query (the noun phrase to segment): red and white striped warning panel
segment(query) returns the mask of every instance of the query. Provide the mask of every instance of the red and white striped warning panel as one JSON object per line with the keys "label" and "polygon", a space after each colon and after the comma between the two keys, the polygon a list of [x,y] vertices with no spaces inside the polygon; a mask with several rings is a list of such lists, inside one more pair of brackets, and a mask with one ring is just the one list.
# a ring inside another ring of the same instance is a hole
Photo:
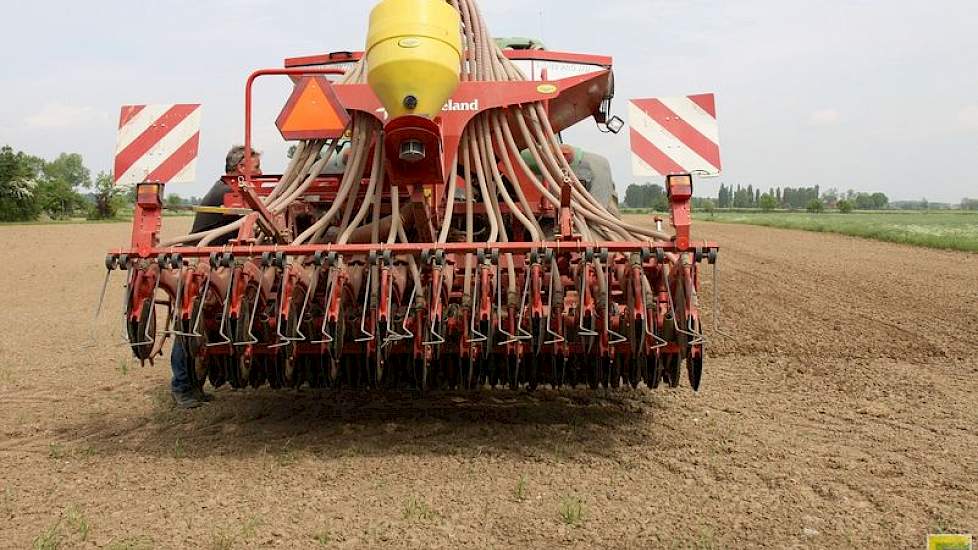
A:
{"label": "red and white striped warning panel", "polygon": [[201,106],[197,104],[171,104],[167,105],[130,105],[122,107],[119,126],[114,172],[116,185],[131,185],[141,183],[190,183],[194,181],[199,147]]}
{"label": "red and white striped warning panel", "polygon": [[721,168],[719,144],[719,133],[714,94],[703,94],[690,96],[667,98],[635,99],[629,101],[630,135],[634,175],[638,177],[662,177],[679,174],[693,174],[707,176],[719,175]]}

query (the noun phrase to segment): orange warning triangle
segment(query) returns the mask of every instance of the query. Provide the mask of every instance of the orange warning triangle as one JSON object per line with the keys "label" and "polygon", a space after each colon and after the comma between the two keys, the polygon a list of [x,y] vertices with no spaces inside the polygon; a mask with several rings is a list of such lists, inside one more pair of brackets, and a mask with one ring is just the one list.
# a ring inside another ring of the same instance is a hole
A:
{"label": "orange warning triangle", "polygon": [[288,102],[277,120],[277,125],[284,138],[288,140],[305,139],[328,139],[341,137],[350,121],[349,114],[339,103],[328,81],[321,77],[307,77],[300,80]]}

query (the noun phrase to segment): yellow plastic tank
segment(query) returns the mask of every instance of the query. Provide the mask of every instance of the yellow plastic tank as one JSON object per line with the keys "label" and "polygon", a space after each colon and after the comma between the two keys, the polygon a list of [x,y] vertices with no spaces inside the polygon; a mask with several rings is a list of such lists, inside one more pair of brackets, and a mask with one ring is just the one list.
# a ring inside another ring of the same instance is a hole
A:
{"label": "yellow plastic tank", "polygon": [[366,47],[368,82],[392,118],[410,114],[435,117],[459,85],[462,54],[460,30],[461,24],[459,12],[444,0],[384,0],[374,8],[371,14]]}

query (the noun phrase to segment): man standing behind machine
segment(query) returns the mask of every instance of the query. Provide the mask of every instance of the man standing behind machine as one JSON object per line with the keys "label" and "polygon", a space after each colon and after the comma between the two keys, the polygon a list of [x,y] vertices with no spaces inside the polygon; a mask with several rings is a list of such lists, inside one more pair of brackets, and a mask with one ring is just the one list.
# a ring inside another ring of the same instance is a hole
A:
{"label": "man standing behind machine", "polygon": [[[182,338],[178,337],[174,341],[171,353],[171,369],[172,373],[171,392],[176,405],[183,409],[192,409],[212,400],[212,396],[206,394],[198,384],[194,384],[191,371],[193,364],[192,358],[183,344]],[[238,220],[239,216],[230,216],[219,213],[199,212],[195,216],[191,233],[197,233],[219,228]],[[245,174],[245,146],[233,146],[227,154],[225,172],[227,176],[236,177]],[[224,198],[231,188],[222,180],[218,180],[202,200],[201,206],[210,207],[224,207]],[[251,175],[261,175],[260,154],[252,150],[250,171]],[[213,246],[223,246],[236,237],[235,231],[214,240]]]}

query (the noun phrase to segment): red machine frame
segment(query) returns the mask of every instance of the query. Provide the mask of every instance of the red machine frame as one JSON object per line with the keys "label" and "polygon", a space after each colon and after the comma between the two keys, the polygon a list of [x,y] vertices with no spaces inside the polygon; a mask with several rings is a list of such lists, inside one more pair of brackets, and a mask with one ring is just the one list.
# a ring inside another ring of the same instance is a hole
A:
{"label": "red machine frame", "polygon": [[[675,236],[673,241],[585,242],[572,232],[570,193],[566,184],[559,210],[545,201],[526,181],[519,181],[539,218],[554,220],[558,232],[551,242],[527,242],[516,227],[510,243],[434,243],[289,245],[293,210],[273,215],[262,202],[280,178],[248,174],[226,180],[231,189],[225,200],[225,207],[250,210],[234,242],[222,247],[159,247],[163,185],[139,184],[131,246],[110,251],[106,266],[128,270],[127,320],[131,345],[140,359],[152,358],[162,344],[149,333],[156,330],[152,309],[164,290],[173,309],[169,335],[201,337],[201,317],[212,334],[218,320],[203,312],[221,307],[218,333],[224,340],[195,347],[197,358],[228,356],[277,357],[286,346],[292,362],[301,357],[348,354],[375,358],[377,363],[396,352],[426,366],[443,355],[440,348],[454,348],[451,355],[471,362],[499,347],[519,365],[541,354],[571,360],[575,354],[597,359],[606,374],[616,365],[631,360],[635,381],[640,369],[656,369],[655,386],[664,369],[666,380],[676,386],[679,361],[685,359],[698,388],[704,345],[696,301],[699,262],[715,263],[718,247],[712,242],[693,243],[690,237],[692,176],[677,173],[666,181]],[[428,234],[438,234],[433,222],[444,217],[445,193],[452,192],[443,175],[454,171],[455,152],[467,123],[484,110],[542,101],[548,113],[561,113],[550,121],[557,132],[593,113],[612,85],[611,58],[537,51],[508,53],[514,58],[540,57],[555,60],[607,65],[603,70],[552,82],[462,82],[452,99],[470,105],[477,100],[479,109],[445,111],[433,121],[405,120],[385,121],[380,102],[367,84],[333,85],[333,90],[347,111],[360,111],[387,123],[388,133],[426,131],[437,135],[438,156],[422,173],[399,179],[396,159],[387,165],[393,176],[383,183],[387,209],[391,184],[402,188],[423,213],[414,223],[428,225]],[[245,147],[250,157],[252,134],[252,87],[260,76],[340,75],[342,69],[307,65],[351,62],[360,54],[287,59],[286,68],[255,71],[245,86]],[[225,324],[247,317],[250,306],[258,311],[259,303],[273,304],[277,311],[264,328],[280,340],[260,343],[252,331],[256,321],[252,313],[247,333],[252,341],[233,341]],[[342,312],[363,293],[362,332],[370,337],[341,342],[326,330],[344,323]],[[338,192],[338,177],[321,177],[305,192],[303,204],[330,203]],[[501,282],[510,254],[524,295],[503,303]],[[408,255],[419,261],[427,293],[420,304],[406,267],[394,265]],[[303,334],[301,327],[311,295],[323,291],[324,306],[306,325],[323,327],[321,335]],[[476,259],[476,294],[465,304],[468,289],[460,289],[460,266]],[[320,290],[322,273],[335,269],[339,257],[363,267],[334,275]],[[279,242],[273,245],[255,245],[255,225]],[[606,265],[607,294],[602,298],[595,261]],[[559,276],[563,287],[576,288],[560,297],[545,289]],[[379,276],[379,292],[371,296],[368,288],[373,272]],[[642,277],[661,282],[651,289],[643,288]],[[497,342],[486,333],[508,335],[507,341]],[[267,270],[275,270],[277,282],[268,282]],[[400,316],[399,329],[391,324]]]}

